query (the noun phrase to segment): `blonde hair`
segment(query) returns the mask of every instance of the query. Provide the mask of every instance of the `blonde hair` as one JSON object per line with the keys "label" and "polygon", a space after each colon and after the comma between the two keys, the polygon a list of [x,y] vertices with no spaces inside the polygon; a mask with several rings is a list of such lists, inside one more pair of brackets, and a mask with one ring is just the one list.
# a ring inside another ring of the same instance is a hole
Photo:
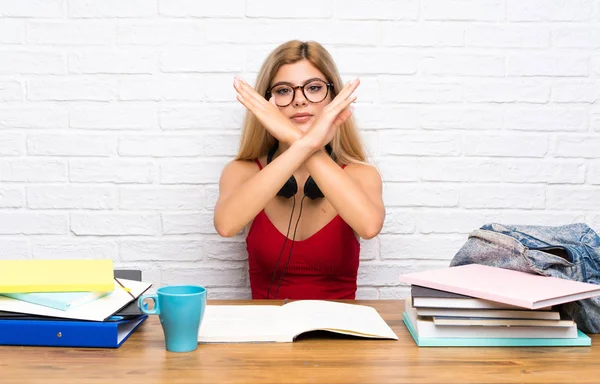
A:
{"label": "blonde hair", "polygon": [[[296,40],[292,40],[281,45],[269,54],[258,73],[255,89],[260,95],[265,95],[278,71],[283,65],[295,63],[302,60],[307,60],[325,75],[326,79],[333,84],[333,93],[332,98],[339,93],[343,86],[337,67],[328,51],[319,43],[312,41],[303,42]],[[236,160],[252,160],[267,154],[268,150],[275,144],[276,140],[264,127],[260,122],[251,112],[247,111],[244,121],[240,145]],[[367,159],[364,147],[357,130],[356,125],[352,117],[338,127],[330,144],[338,164],[359,163],[366,163]]]}

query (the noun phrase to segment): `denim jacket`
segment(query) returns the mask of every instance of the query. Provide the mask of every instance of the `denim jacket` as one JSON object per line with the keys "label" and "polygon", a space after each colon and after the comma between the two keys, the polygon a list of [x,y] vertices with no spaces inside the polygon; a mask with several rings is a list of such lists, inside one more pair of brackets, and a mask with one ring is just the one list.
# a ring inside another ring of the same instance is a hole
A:
{"label": "denim jacket", "polygon": [[[453,258],[449,266],[469,264],[482,264],[548,276],[596,284],[600,284],[600,236],[586,224],[580,223],[561,226],[544,226],[506,225],[493,223],[485,225],[471,233],[467,241]],[[559,306],[560,311],[572,318],[577,324],[579,329],[587,333],[600,333],[600,296],[563,304]]]}

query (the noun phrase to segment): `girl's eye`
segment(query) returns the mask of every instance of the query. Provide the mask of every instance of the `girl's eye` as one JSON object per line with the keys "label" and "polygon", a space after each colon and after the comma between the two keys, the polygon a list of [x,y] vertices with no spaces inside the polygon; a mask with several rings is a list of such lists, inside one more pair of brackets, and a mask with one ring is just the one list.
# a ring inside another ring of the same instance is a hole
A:
{"label": "girl's eye", "polygon": [[312,93],[314,93],[319,92],[322,88],[322,86],[320,85],[311,85],[308,87],[308,91]]}

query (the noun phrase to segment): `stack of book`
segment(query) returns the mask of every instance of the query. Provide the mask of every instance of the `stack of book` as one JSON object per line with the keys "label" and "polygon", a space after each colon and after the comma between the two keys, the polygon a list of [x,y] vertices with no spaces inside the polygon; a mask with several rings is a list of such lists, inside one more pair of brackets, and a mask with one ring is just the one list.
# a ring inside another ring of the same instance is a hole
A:
{"label": "stack of book", "polygon": [[112,260],[0,260],[0,345],[21,345],[118,348],[139,325],[147,318],[137,307],[136,299],[152,285],[141,281],[141,271],[113,271]]}
{"label": "stack of book", "polygon": [[591,346],[591,339],[579,330],[571,319],[563,318],[556,308],[559,304],[600,295],[600,286],[482,265],[472,264],[409,274],[401,277],[403,281],[411,284],[411,297],[405,301],[404,323],[418,346],[426,347],[439,346]]}

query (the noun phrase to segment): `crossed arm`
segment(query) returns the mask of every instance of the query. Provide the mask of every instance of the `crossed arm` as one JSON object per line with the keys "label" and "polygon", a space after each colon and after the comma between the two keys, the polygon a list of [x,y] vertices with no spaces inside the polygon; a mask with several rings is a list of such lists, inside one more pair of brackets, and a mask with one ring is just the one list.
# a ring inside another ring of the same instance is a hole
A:
{"label": "crossed arm", "polygon": [[379,174],[373,166],[362,164],[350,164],[343,170],[331,159],[323,149],[324,145],[331,140],[338,126],[350,117],[350,112],[347,108],[355,99],[352,94],[358,85],[358,81],[346,85],[335,99],[326,107],[310,129],[304,134],[282,115],[275,105],[267,101],[259,95],[245,82],[236,82],[235,87],[238,93],[238,100],[257,117],[269,132],[280,141],[288,144],[289,148],[264,168],[262,172],[257,172],[257,165],[244,161],[235,161],[227,165],[222,174],[219,185],[219,198],[215,207],[214,223],[218,233],[224,236],[234,236],[263,209],[289,177],[300,167],[304,165],[330,203],[341,217],[361,238],[370,239],[377,235],[381,230],[385,216],[385,210],[382,198],[382,182]]}

